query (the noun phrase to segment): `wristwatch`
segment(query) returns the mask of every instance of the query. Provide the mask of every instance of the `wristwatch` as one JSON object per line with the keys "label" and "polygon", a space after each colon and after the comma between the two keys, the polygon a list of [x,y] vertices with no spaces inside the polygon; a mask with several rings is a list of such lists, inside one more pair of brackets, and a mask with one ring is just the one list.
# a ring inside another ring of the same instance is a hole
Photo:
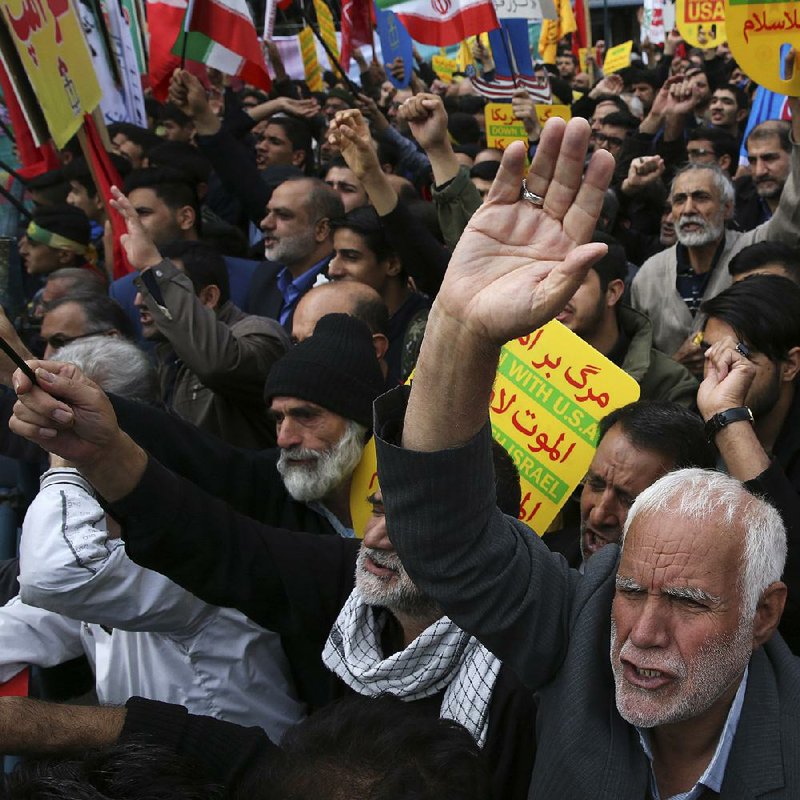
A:
{"label": "wristwatch", "polygon": [[747,407],[735,407],[716,414],[709,419],[705,424],[705,432],[709,442],[713,443],[716,435],[725,427],[733,422],[744,421],[748,421],[752,424],[754,421],[751,410]]}

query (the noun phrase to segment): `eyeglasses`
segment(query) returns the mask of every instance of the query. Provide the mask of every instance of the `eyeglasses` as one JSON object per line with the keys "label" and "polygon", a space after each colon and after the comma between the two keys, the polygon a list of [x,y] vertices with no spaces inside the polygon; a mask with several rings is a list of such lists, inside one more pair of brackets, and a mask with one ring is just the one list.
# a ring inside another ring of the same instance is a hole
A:
{"label": "eyeglasses", "polygon": [[106,335],[110,333],[112,329],[103,329],[105,330],[94,331],[80,335],[70,337],[60,333],[56,333],[49,337],[42,337],[44,343],[53,349],[57,350],[74,341],[94,336]]}
{"label": "eyeglasses", "polygon": [[618,147],[622,147],[624,143],[624,139],[613,136],[608,136],[600,132],[592,133],[592,138],[600,144],[606,143],[612,146]]}

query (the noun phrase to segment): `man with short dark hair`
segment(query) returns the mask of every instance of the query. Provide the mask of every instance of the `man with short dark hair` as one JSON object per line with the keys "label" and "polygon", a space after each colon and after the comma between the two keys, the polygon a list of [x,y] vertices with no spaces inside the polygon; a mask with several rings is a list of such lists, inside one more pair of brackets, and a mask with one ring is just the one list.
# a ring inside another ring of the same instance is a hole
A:
{"label": "man with short dark hair", "polygon": [[710,124],[716,128],[737,138],[739,137],[739,126],[747,119],[749,108],[748,98],[744,91],[733,85],[729,84],[716,88],[713,92],[709,108],[709,116]]}
{"label": "man with short dark hair", "polygon": [[746,140],[746,145],[750,167],[750,174],[740,177],[736,182],[737,202],[736,207],[736,221],[742,230],[749,230],[769,219],[777,210],[780,198],[791,171],[791,157],[793,144],[790,138],[790,123],[783,120],[769,120],[753,128]]}
{"label": "man with short dark hair", "polygon": [[248,312],[277,319],[289,332],[295,306],[300,298],[309,291],[326,268],[332,254],[332,222],[344,214],[342,201],[336,192],[318,178],[298,178],[285,181],[275,189],[267,204],[266,213],[260,224],[264,235],[264,250],[267,261],[258,267],[252,279],[245,308]]}
{"label": "man with short dark hair", "polygon": [[29,275],[45,275],[63,267],[77,267],[94,270],[93,262],[95,254],[90,246],[91,234],[89,219],[82,210],[71,205],[51,205],[41,207],[35,210],[19,244],[19,249],[24,268]]}
{"label": "man with short dark hair", "polygon": [[[706,423],[709,438],[714,441],[726,470],[753,490],[767,497],[779,507],[792,538],[800,519],[800,394],[797,389],[800,372],[800,286],[783,276],[755,274],[737,283],[702,305],[702,310],[707,316],[701,345],[706,355],[706,377],[698,390],[697,405]],[[795,623],[800,613],[800,601],[791,586],[781,631],[795,652],[800,651],[800,634]],[[790,552],[790,565],[796,560],[797,552]]]}
{"label": "man with short dark hair", "polygon": [[733,179],[738,166],[739,146],[737,139],[729,134],[717,129],[704,126],[700,126],[686,132],[686,156],[689,163],[698,164],[706,164],[715,163]]}
{"label": "man with short dark hair", "polygon": [[132,341],[134,337],[133,327],[121,306],[112,299],[102,294],[74,293],[61,297],[45,305],[41,329],[41,337],[45,345],[44,356],[49,359],[54,352],[70,342],[90,336],[101,335],[124,338]]}
{"label": "man with short dark hair", "polygon": [[628,112],[614,112],[604,116],[598,130],[592,134],[596,149],[607,149],[618,161],[622,153],[626,140],[636,132],[640,122]]}
{"label": "man with short dark hair", "polygon": [[579,288],[556,319],[628,373],[640,384],[642,400],[658,400],[673,401],[687,407],[694,405],[698,382],[685,368],[654,348],[652,327],[647,317],[622,302],[628,266],[623,248],[612,239],[603,235],[595,235],[594,240],[608,244],[608,253],[591,267]]}
{"label": "man with short dark hair", "polygon": [[708,443],[701,420],[696,414],[674,403],[640,401],[612,412],[601,420],[597,448],[584,480],[580,495],[580,522],[578,531],[573,527],[544,534],[543,540],[551,550],[562,553],[572,567],[583,570],[589,558],[608,544],[620,542],[630,507],[637,496],[667,472],[688,467],[714,468],[716,455],[713,447]]}
{"label": "man with short dark hair", "polygon": [[244,314],[231,302],[226,266],[221,256],[196,241],[180,241],[157,248],[129,198],[117,193],[114,204],[126,220],[128,233],[125,245],[130,262],[139,272],[135,304],[138,309],[144,338],[161,343],[156,346],[163,402],[178,415],[233,445],[252,447],[269,447],[275,443],[274,428],[267,416],[262,397],[264,382],[275,361],[285,353],[289,345],[288,337],[275,321]]}
{"label": "man with short dark hair", "polygon": [[779,242],[760,242],[743,249],[732,259],[729,265],[729,272],[734,283],[756,274],[770,274],[783,276],[800,285],[800,257],[795,249]]}

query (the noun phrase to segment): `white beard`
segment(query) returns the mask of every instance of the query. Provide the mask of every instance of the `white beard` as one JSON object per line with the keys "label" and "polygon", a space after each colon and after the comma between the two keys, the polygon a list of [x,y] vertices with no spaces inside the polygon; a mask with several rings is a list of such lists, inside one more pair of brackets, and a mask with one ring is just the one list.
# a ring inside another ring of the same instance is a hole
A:
{"label": "white beard", "polygon": [[[707,245],[719,240],[723,233],[724,229],[724,218],[721,214],[718,219],[711,220],[707,221],[698,215],[687,215],[679,220],[675,227],[675,231],[678,241],[683,245],[687,247],[698,247]],[[701,226],[700,230],[689,232],[682,231],[681,225],[689,220]]]}
{"label": "white beard", "polygon": [[[320,451],[304,448],[290,448],[282,450],[277,464],[277,468],[290,495],[299,502],[311,502],[321,500],[349,478],[362,457],[365,428],[349,420],[346,432],[338,442],[327,451]],[[314,459],[315,463],[311,466],[298,464],[292,462]]]}

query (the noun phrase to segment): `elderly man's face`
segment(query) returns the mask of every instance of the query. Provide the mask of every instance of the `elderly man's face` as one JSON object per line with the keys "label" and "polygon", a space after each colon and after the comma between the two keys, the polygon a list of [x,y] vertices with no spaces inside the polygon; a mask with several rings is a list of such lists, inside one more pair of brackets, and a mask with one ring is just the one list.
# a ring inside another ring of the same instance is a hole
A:
{"label": "elderly man's face", "polygon": [[712,170],[700,169],[685,172],[677,176],[673,183],[670,201],[678,239],[684,246],[691,247],[704,246],[719,240],[724,232],[725,219],[730,212],[730,204],[723,205]]}
{"label": "elderly man's face", "polygon": [[622,717],[634,725],[647,728],[684,721],[704,714],[725,713],[753,650],[753,619],[743,619],[739,580],[744,534],[721,523],[698,523],[670,510],[635,519],[626,537],[617,574],[617,588],[612,608],[611,662],[615,678],[617,708]]}
{"label": "elderly man's face", "polygon": [[443,614],[440,608],[417,588],[406,571],[388,536],[381,490],[377,491],[368,498],[372,506],[372,513],[366,525],[363,541],[358,556],[355,579],[357,588],[366,603],[386,608],[392,612],[432,622]]}
{"label": "elderly man's face", "polygon": [[303,502],[311,502],[323,499],[349,479],[360,459],[363,451],[363,442],[345,418],[312,402],[297,398],[276,396],[272,399],[269,412],[276,425],[278,446],[281,450],[277,466],[289,494],[296,500]]}

